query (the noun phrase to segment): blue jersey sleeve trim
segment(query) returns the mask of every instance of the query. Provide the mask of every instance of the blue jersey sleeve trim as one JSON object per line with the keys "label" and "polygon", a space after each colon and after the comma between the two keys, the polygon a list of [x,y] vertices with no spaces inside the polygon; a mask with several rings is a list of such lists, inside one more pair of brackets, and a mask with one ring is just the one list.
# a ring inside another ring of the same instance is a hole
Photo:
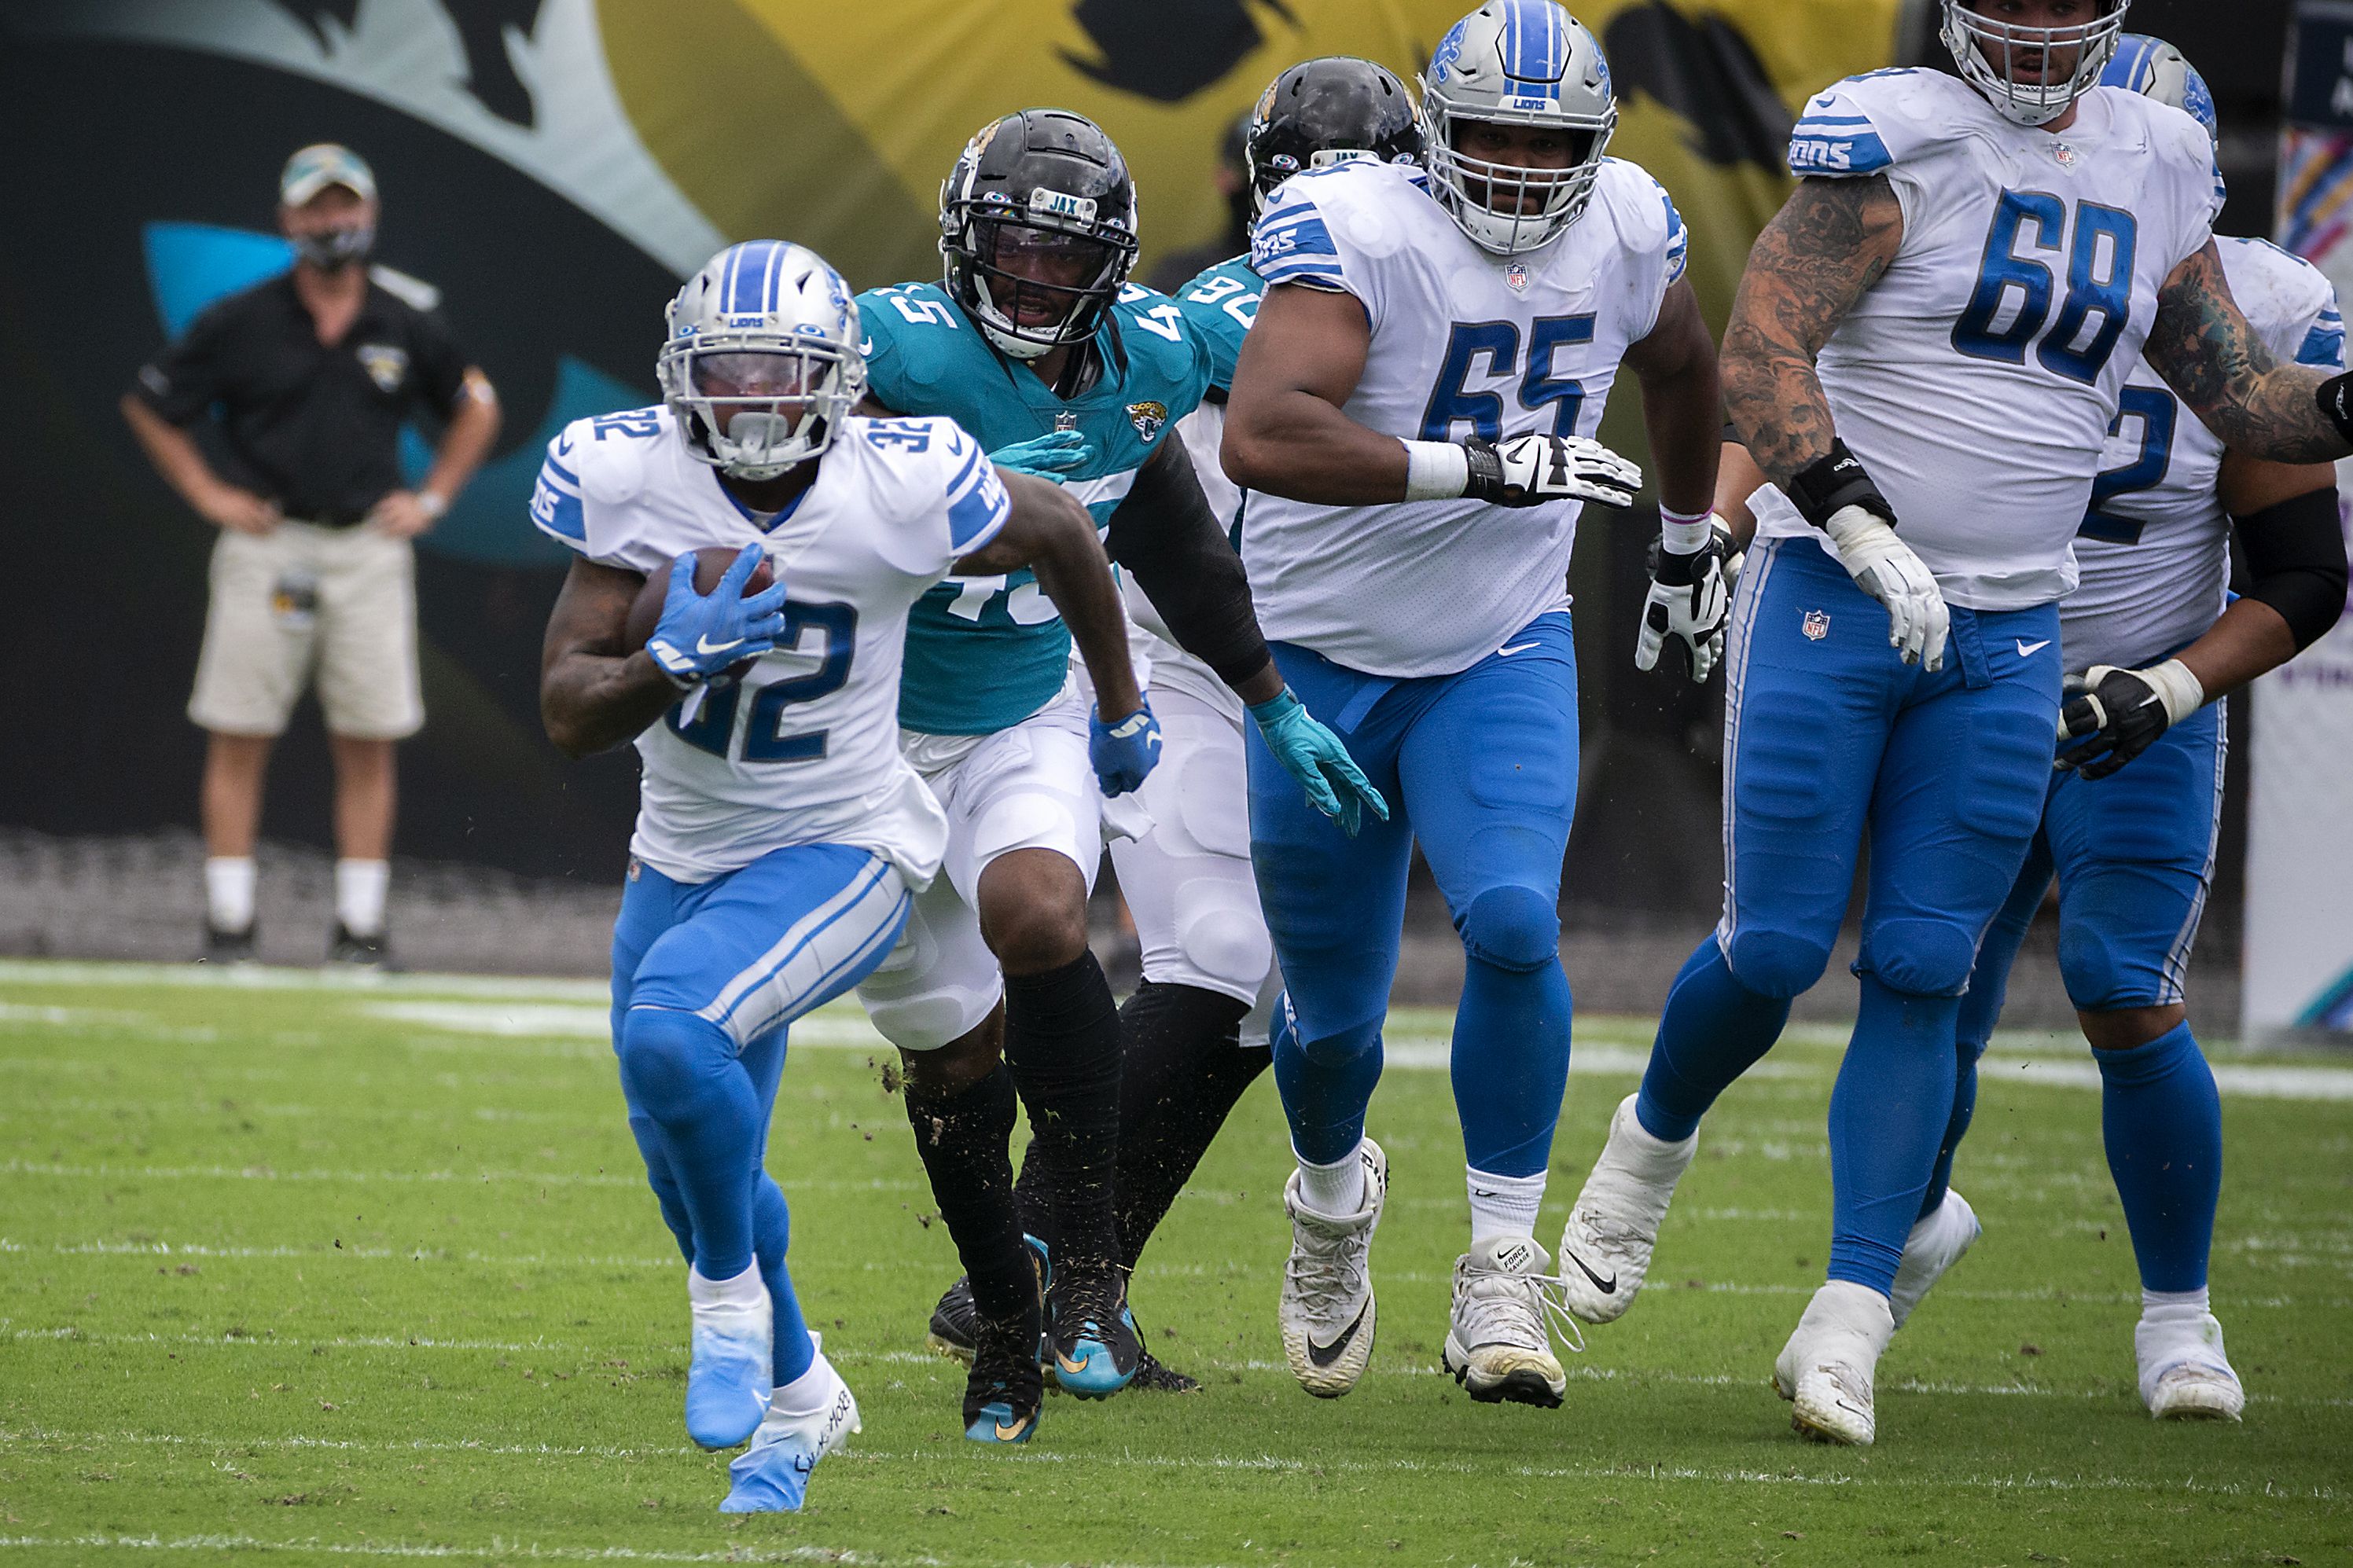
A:
{"label": "blue jersey sleeve trim", "polygon": [[2296,361],[2301,364],[2341,370],[2346,366],[2346,331],[2342,321],[2336,311],[2332,310],[2323,315],[2308,331],[2297,353]]}
{"label": "blue jersey sleeve trim", "polygon": [[1261,226],[1253,237],[1250,268],[1272,282],[1271,268],[1297,260],[1324,260],[1337,268],[1339,254],[1321,216],[1311,208],[1296,214],[1278,214]]}
{"label": "blue jersey sleeve trim", "polygon": [[1010,497],[982,454],[976,451],[968,458],[963,468],[947,489],[950,544],[957,555],[967,554],[981,547],[1001,529],[1010,513]]}
{"label": "blue jersey sleeve trim", "polygon": [[1788,149],[1788,163],[1793,174],[1840,176],[1867,175],[1886,169],[1894,162],[1881,136],[1874,132],[1862,131],[1835,134],[1810,132],[1801,124],[1793,135]]}
{"label": "blue jersey sleeve trim", "polygon": [[534,490],[529,510],[533,522],[543,531],[585,553],[586,548],[585,506],[581,497],[551,484],[543,472]]}
{"label": "blue jersey sleeve trim", "polygon": [[1668,233],[1664,282],[1670,288],[1684,276],[1688,256],[1688,235],[1686,227],[1670,195],[1662,188],[1661,195],[1667,216]]}

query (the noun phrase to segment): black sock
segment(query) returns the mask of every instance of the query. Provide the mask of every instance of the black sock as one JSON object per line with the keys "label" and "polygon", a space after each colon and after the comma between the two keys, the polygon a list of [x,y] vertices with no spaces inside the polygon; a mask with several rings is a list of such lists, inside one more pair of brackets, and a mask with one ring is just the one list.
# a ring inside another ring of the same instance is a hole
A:
{"label": "black sock", "polygon": [[1016,1098],[1012,1077],[1000,1063],[984,1079],[960,1092],[939,1100],[923,1095],[911,1080],[905,1093],[908,1116],[942,1216],[970,1280],[976,1303],[986,1316],[998,1320],[1022,1310],[1035,1298],[1036,1275],[1015,1217],[1008,1146],[1015,1118]]}
{"label": "black sock", "polygon": [[1239,1046],[1240,1026],[1250,1005],[1204,988],[1145,981],[1120,1011],[1125,1042],[1115,1205],[1125,1264],[1132,1269],[1149,1237],[1182,1189],[1241,1095],[1271,1063],[1271,1052],[1263,1048],[1244,1050]]}
{"label": "black sock", "polygon": [[1052,1246],[1074,1259],[1112,1263],[1120,1254],[1113,1201],[1119,1131],[1122,1043],[1119,1016],[1105,975],[1091,952],[1071,963],[1040,974],[1007,977],[1005,1058],[1029,1118],[1034,1141],[1024,1168],[1041,1161],[1052,1213]]}

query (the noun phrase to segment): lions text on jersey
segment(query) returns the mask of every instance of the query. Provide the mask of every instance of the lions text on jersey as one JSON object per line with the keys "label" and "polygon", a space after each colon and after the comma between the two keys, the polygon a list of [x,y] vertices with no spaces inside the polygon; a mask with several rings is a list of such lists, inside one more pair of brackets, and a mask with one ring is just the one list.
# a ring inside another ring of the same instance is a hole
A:
{"label": "lions text on jersey", "polygon": [[785,845],[834,843],[868,848],[898,867],[912,888],[925,885],[939,867],[946,828],[940,808],[900,753],[896,710],[908,611],[955,562],[991,540],[1008,518],[1011,502],[979,446],[950,419],[850,419],[823,457],[817,479],[792,508],[765,519],[735,502],[712,469],[686,452],[669,408],[658,406],[575,421],[550,445],[531,508],[538,527],[592,561],[653,577],[690,549],[761,543],[788,594],[785,635],[741,681],[705,688],[691,713],[685,699],[637,740],[644,771],[632,854],[670,878],[695,883],[736,869]]}
{"label": "lions text on jersey", "polygon": [[[2133,365],[2075,545],[2081,584],[2061,607],[2064,658],[2070,670],[2104,663],[2131,669],[2156,662],[2204,633],[2222,610],[2228,576],[2230,524],[2215,490],[2225,448],[2144,362]],[[2232,296],[2255,331],[2280,359],[2344,369],[2344,331],[2332,286],[2312,265],[2261,240],[2223,237],[2215,240]]]}
{"label": "lions text on jersey", "polygon": [[[1894,264],[1849,310],[1819,354],[1819,375],[1840,434],[1894,504],[1903,537],[1934,572],[1949,604],[2004,611],[2052,602],[2076,586],[2070,544],[2085,511],[2101,444],[2153,321],[2160,287],[2178,265],[2207,244],[2221,195],[2209,136],[2194,119],[2136,93],[2099,87],[2079,100],[2075,123],[2060,134],[2012,123],[1965,82],[1926,69],[1898,69],[1845,79],[1810,100],[1792,136],[1790,165],[1801,176],[1886,176],[1903,210],[1905,231]],[[1766,488],[1753,500],[1761,538],[1804,537],[1814,532],[1778,489]]]}
{"label": "lions text on jersey", "polygon": [[[1138,286],[1124,287],[1095,339],[1103,374],[1071,400],[1059,397],[1030,370],[1000,358],[943,289],[927,283],[874,289],[858,299],[871,397],[892,410],[951,415],[990,450],[1069,427],[1087,437],[1091,460],[1062,481],[1103,526],[1171,426],[1197,406],[1208,383],[1208,356],[1172,300]],[[1070,636],[1029,571],[999,576],[947,580],[923,597],[911,617],[900,709],[900,723],[925,734],[994,734],[1033,714],[1060,692],[1070,669]]]}
{"label": "lions text on jersey", "polygon": [[[1251,265],[1270,287],[1289,283],[1347,292],[1365,307],[1372,335],[1365,373],[1343,411],[1358,424],[1404,440],[1498,439],[1539,430],[1592,437],[1626,350],[1652,331],[1668,288],[1683,276],[1685,228],[1662,187],[1634,163],[1605,160],[1585,214],[1554,243],[1506,258],[1478,248],[1429,194],[1414,168],[1355,161],[1296,176],[1278,189],[1255,231]],[[1541,614],[1566,606],[1565,582],[1580,505],[1571,501],[1504,513],[1472,499],[1335,508],[1253,493],[1246,511],[1242,552],[1265,635],[1302,645],[1365,674],[1406,678],[1456,673],[1485,657]]]}

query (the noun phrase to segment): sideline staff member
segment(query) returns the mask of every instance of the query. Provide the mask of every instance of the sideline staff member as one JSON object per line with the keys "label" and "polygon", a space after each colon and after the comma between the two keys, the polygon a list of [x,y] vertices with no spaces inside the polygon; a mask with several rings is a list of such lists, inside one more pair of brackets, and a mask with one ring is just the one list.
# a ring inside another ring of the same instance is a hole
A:
{"label": "sideline staff member", "polygon": [[[333,143],[299,150],[281,174],[279,225],[298,253],[292,271],[216,302],[141,373],[121,408],[153,464],[191,507],[222,531],[210,563],[210,608],[188,715],[210,733],[201,802],[207,856],[207,956],[216,962],[252,958],[256,838],[267,758],[301,689],[314,671],[335,767],[336,911],[333,958],[375,964],[385,961],[384,914],[395,806],[394,743],[421,727],[411,540],[434,525],[489,450],[499,426],[496,395],[433,310],[438,294],[413,279],[366,266],[380,210],[372,172],[357,155]],[[396,449],[400,426],[421,405],[447,424],[434,464],[417,490],[403,489]],[[189,431],[219,406],[217,469]]]}

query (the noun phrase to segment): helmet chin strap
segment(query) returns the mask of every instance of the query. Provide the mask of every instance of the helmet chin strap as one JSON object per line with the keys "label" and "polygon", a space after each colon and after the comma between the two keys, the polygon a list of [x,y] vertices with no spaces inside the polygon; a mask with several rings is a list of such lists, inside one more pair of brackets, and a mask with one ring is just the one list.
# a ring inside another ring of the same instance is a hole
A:
{"label": "helmet chin strap", "polygon": [[[778,414],[744,410],[733,415],[725,424],[726,439],[739,447],[766,452],[786,445],[798,434],[797,422]],[[755,481],[777,478],[797,465],[792,463],[738,461],[723,463],[723,470],[733,477]]]}

